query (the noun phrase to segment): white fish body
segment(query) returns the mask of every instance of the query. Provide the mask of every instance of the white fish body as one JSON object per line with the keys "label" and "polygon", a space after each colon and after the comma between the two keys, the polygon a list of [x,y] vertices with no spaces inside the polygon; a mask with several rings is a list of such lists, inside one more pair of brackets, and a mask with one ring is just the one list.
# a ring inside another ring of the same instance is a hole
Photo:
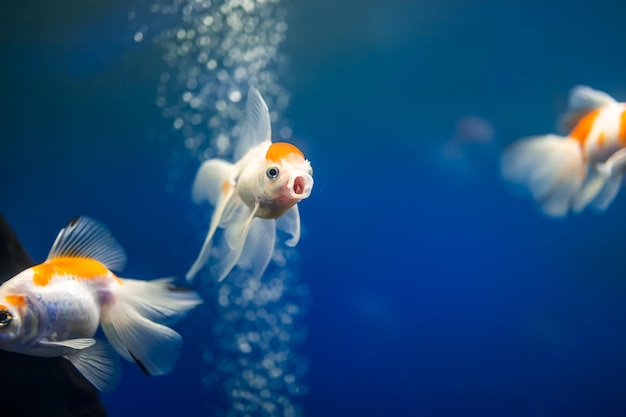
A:
{"label": "white fish body", "polygon": [[553,217],[565,217],[570,211],[579,212],[589,206],[599,211],[606,210],[617,194],[622,176],[626,168],[626,154],[623,150],[626,146],[626,104],[618,102],[605,93],[586,86],[575,86],[570,93],[569,112],[564,118],[572,128],[566,137],[552,134],[528,138],[515,142],[504,151],[501,160],[501,171],[504,179],[529,191],[546,215]]}
{"label": "white fish body", "polygon": [[[111,390],[119,381],[121,369],[114,350],[127,360],[134,361],[149,375],[165,374],[173,368],[177,360],[182,339],[178,333],[166,326],[181,318],[202,300],[192,291],[171,291],[168,285],[169,279],[142,281],[117,277],[110,269],[121,270],[127,260],[124,252],[106,228],[94,220],[83,217],[72,220],[59,234],[45,262],[23,271],[0,286],[0,349],[42,357],[64,356],[99,390]],[[112,346],[93,337],[100,325]]]}
{"label": "white fish body", "polygon": [[207,235],[200,253],[186,276],[189,281],[208,263],[211,254],[213,237],[218,228],[224,229],[218,250],[216,267],[219,280],[223,280],[235,266],[251,269],[253,275],[260,276],[268,265],[274,248],[277,228],[290,234],[291,238],[285,244],[295,246],[300,238],[300,220],[297,203],[309,196],[313,186],[312,170],[309,162],[298,148],[288,143],[272,143],[269,112],[259,92],[252,86],[249,91],[245,119],[234,155],[235,163],[219,159],[211,159],[204,162],[197,173],[193,188],[193,198],[196,203],[207,201],[215,206]]}

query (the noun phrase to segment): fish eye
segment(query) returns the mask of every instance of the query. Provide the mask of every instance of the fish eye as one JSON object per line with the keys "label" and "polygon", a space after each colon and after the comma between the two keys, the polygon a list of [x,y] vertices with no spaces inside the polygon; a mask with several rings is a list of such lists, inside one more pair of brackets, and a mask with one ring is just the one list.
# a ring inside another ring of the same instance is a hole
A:
{"label": "fish eye", "polygon": [[10,324],[13,318],[12,314],[9,311],[5,310],[0,310],[0,328],[2,328]]}
{"label": "fish eye", "polygon": [[279,170],[278,167],[274,166],[271,166],[266,170],[266,174],[269,179],[273,179],[272,180],[277,178],[279,174]]}
{"label": "fish eye", "polygon": [[309,167],[307,171],[307,173],[311,176],[313,175],[313,171],[312,167]]}

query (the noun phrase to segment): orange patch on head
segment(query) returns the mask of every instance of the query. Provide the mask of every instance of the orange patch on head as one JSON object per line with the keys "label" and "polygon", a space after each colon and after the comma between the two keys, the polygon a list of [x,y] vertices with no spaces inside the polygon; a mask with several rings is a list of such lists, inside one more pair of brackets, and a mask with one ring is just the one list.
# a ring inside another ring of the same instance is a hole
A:
{"label": "orange patch on head", "polygon": [[284,142],[278,142],[270,145],[270,146],[266,154],[266,159],[270,160],[274,162],[278,162],[282,159],[284,159],[293,154],[299,155],[304,159],[304,154],[295,146],[291,144]]}
{"label": "orange patch on head", "polygon": [[5,300],[10,304],[16,306],[22,306],[26,305],[26,300],[24,296],[22,295],[7,295],[6,297],[5,295]]}
{"label": "orange patch on head", "polygon": [[76,279],[93,279],[99,277],[103,277],[107,276],[109,272],[107,268],[99,262],[95,260],[86,258],[58,257],[36,266],[32,268],[34,273],[33,277],[33,281],[36,285],[43,286],[47,285],[54,276],[70,276]]}
{"label": "orange patch on head", "polygon": [[570,131],[569,137],[576,139],[582,146],[585,143],[596,119],[599,114],[601,109],[596,109],[585,116],[579,121],[571,132]]}

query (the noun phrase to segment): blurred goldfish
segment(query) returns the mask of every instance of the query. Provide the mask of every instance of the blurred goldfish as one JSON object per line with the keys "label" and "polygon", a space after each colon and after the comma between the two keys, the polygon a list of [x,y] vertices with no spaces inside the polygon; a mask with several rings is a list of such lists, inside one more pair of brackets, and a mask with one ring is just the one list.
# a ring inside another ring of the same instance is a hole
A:
{"label": "blurred goldfish", "polygon": [[236,265],[245,268],[251,268],[254,276],[260,276],[269,264],[274,248],[277,228],[291,235],[286,244],[294,247],[300,239],[300,218],[297,203],[309,196],[313,186],[312,170],[310,163],[296,146],[282,142],[272,143],[269,112],[266,104],[258,91],[251,86],[248,93],[245,118],[234,154],[235,164],[221,159],[211,159],[204,162],[197,173],[193,187],[193,198],[196,203],[207,201],[215,206],[208,233],[198,256],[186,276],[189,281],[206,265],[210,257],[213,237],[218,228],[224,229],[217,257],[217,276],[222,281]]}
{"label": "blurred goldfish", "polygon": [[100,325],[115,351],[127,360],[136,362],[146,374],[155,375],[168,373],[177,361],[182,340],[181,335],[165,325],[174,323],[202,301],[193,291],[172,291],[168,279],[142,281],[117,277],[110,269],[121,270],[126,262],[126,255],[106,227],[92,219],[81,217],[71,220],[59,233],[45,262],[27,269],[0,285],[0,349],[42,357],[63,357],[69,360],[85,378],[100,390],[111,390],[119,380],[121,370],[117,356],[106,342],[92,338]]}
{"label": "blurred goldfish", "polygon": [[567,137],[552,134],[527,138],[514,143],[503,151],[501,162],[501,169],[504,179],[528,190],[547,216],[560,217],[567,215],[569,211],[579,212],[588,206],[600,211],[606,210],[617,194],[626,165],[626,103],[620,103],[607,94],[586,86],[576,86],[571,90],[569,100],[569,110],[563,119],[566,126],[572,127]]}

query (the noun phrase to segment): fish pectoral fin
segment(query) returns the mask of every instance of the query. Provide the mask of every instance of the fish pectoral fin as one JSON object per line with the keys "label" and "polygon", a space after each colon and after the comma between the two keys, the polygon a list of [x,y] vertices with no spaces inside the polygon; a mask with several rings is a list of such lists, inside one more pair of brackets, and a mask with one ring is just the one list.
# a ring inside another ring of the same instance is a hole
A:
{"label": "fish pectoral fin", "polygon": [[622,177],[626,171],[626,149],[621,149],[608,158],[604,163],[599,163],[595,167],[591,168],[586,180],[575,200],[575,208],[578,212],[590,205],[594,209],[598,211],[605,211],[615,198],[619,190],[622,181]]}
{"label": "fish pectoral fin", "polygon": [[605,171],[609,175],[613,176],[622,175],[626,172],[626,147],[617,151],[607,159],[605,163],[598,165],[598,171]]}
{"label": "fish pectoral fin", "polygon": [[40,344],[47,347],[51,347],[68,348],[76,350],[81,350],[86,349],[96,344],[96,340],[92,338],[81,338],[77,339],[72,339],[60,341],[40,341]]}
{"label": "fish pectoral fin", "polygon": [[276,225],[278,229],[287,233],[292,237],[285,242],[286,246],[294,247],[299,241],[301,233],[300,218],[298,205],[296,204],[292,207],[284,214],[276,220]]}
{"label": "fish pectoral fin", "polygon": [[618,194],[622,179],[622,175],[612,175],[606,182],[595,198],[593,200],[591,203],[592,208],[596,210],[601,212],[606,210]]}
{"label": "fish pectoral fin", "polygon": [[250,229],[250,226],[258,210],[260,204],[257,202],[253,208],[248,210],[240,209],[234,215],[234,219],[230,225],[225,229],[219,251],[219,261],[217,265],[218,275],[218,280],[222,281],[239,261]]}
{"label": "fish pectoral fin", "polygon": [[233,184],[226,189],[223,190],[222,194],[218,200],[214,211],[212,215],[209,230],[205,239],[202,247],[198,256],[187,273],[186,278],[189,283],[195,276],[206,264],[209,258],[212,245],[211,246],[212,239],[218,227],[223,221],[223,217],[226,211],[226,216],[230,217],[232,214],[232,209],[228,209],[232,204],[233,197],[235,194],[235,188]]}
{"label": "fish pectoral fin", "polygon": [[121,367],[118,355],[114,351],[106,341],[90,339],[94,341],[91,346],[74,352],[74,354],[63,356],[72,363],[77,370],[93,385],[100,391],[109,391],[115,388],[121,379]]}
{"label": "fish pectoral fin", "polygon": [[267,267],[272,257],[274,251],[276,236],[276,221],[273,219],[268,219],[254,218],[251,223],[249,232],[244,244],[240,257],[236,264],[240,267],[250,269],[253,278],[260,278]]}
{"label": "fish pectoral fin", "polygon": [[584,182],[579,191],[574,198],[572,207],[575,212],[581,212],[594,201],[605,186],[609,178],[603,171],[595,169],[590,169]]}

